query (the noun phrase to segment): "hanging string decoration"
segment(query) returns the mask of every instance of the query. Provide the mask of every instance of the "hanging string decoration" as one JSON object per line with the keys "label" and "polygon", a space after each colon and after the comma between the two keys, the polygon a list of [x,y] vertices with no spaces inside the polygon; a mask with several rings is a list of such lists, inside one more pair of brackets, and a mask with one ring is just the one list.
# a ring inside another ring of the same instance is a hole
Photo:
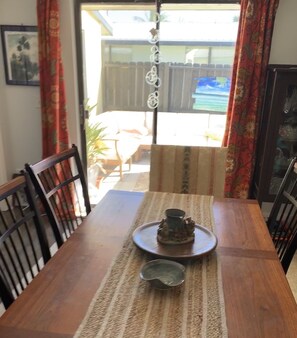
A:
{"label": "hanging string decoration", "polygon": [[[150,93],[148,97],[147,104],[150,109],[156,109],[159,105],[159,94],[158,89],[161,85],[161,80],[158,73],[158,66],[161,59],[161,55],[159,47],[159,30],[156,28],[152,28],[150,31],[151,36],[148,41],[152,44],[151,51],[150,60],[152,64],[150,71],[146,74],[145,79],[146,83],[154,87],[154,92]],[[155,16],[156,26],[160,20],[160,14],[155,12]]]}

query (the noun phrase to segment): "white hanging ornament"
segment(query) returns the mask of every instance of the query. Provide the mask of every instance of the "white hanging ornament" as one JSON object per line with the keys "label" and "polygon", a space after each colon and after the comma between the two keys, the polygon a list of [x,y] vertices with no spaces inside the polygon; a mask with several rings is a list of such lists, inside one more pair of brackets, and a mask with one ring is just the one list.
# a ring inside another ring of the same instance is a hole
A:
{"label": "white hanging ornament", "polygon": [[150,109],[154,109],[158,107],[159,103],[159,92],[157,91],[152,92],[154,93],[149,94],[147,102],[147,104]]}

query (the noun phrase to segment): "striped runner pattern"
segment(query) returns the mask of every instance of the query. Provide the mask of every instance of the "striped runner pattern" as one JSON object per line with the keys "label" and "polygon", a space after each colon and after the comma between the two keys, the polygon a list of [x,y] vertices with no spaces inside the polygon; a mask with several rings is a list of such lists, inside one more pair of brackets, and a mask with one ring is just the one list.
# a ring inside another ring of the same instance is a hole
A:
{"label": "striped runner pattern", "polygon": [[184,194],[173,194],[153,192],[146,192],[134,222],[125,241],[120,253],[113,263],[95,296],[84,319],[75,335],[75,338],[161,338],[227,337],[227,333],[220,267],[219,261],[215,251],[207,256],[183,263],[186,268],[185,282],[181,286],[166,291],[154,289],[147,283],[140,279],[139,274],[142,265],[154,258],[143,252],[135,246],[132,240],[132,234],[137,226],[164,218],[164,213],[167,208],[179,208],[186,211],[186,216],[191,216],[195,221],[211,230],[215,230],[212,209],[213,197]]}
{"label": "striped runner pattern", "polygon": [[151,152],[150,175],[149,190],[151,191],[195,194],[206,195],[212,195],[218,197],[224,197],[224,190],[226,166],[227,147],[221,147],[182,146],[170,145],[151,145]]}

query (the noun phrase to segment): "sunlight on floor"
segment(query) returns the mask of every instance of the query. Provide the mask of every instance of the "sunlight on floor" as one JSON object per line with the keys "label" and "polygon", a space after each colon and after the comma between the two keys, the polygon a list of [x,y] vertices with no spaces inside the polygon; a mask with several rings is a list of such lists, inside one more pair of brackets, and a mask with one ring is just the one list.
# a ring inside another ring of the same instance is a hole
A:
{"label": "sunlight on floor", "polygon": [[132,163],[131,171],[129,171],[128,163],[123,166],[123,176],[122,180],[120,179],[119,172],[117,172],[118,168],[114,168],[116,169],[106,177],[104,179],[101,183],[98,190],[93,184],[89,184],[89,193],[92,206],[93,205],[97,204],[105,195],[108,191],[112,189],[116,190],[135,191],[147,191],[149,183],[149,159],[150,155],[149,152],[143,152],[141,159],[137,162]]}

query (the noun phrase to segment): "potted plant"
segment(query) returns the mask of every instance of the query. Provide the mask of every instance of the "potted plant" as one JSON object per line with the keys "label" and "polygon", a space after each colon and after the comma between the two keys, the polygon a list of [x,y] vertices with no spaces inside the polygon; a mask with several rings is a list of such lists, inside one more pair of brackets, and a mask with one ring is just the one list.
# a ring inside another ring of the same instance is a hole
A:
{"label": "potted plant", "polygon": [[[98,189],[100,182],[104,177],[106,171],[104,168],[101,160],[102,156],[108,148],[103,140],[105,136],[105,131],[106,127],[102,126],[101,122],[94,123],[89,120],[88,119],[85,126],[86,134],[86,149],[87,155],[88,173],[89,181],[93,183]],[[88,106],[88,99],[85,104],[85,109],[89,111],[89,112],[93,110],[96,105],[92,106]]]}
{"label": "potted plant", "polygon": [[101,181],[106,173],[106,171],[103,167],[102,162],[100,158],[108,148],[107,148],[105,144],[102,140],[105,136],[104,131],[106,128],[101,126],[101,123],[90,123],[89,120],[86,124],[86,146],[88,166],[88,175],[91,182],[98,188]]}

